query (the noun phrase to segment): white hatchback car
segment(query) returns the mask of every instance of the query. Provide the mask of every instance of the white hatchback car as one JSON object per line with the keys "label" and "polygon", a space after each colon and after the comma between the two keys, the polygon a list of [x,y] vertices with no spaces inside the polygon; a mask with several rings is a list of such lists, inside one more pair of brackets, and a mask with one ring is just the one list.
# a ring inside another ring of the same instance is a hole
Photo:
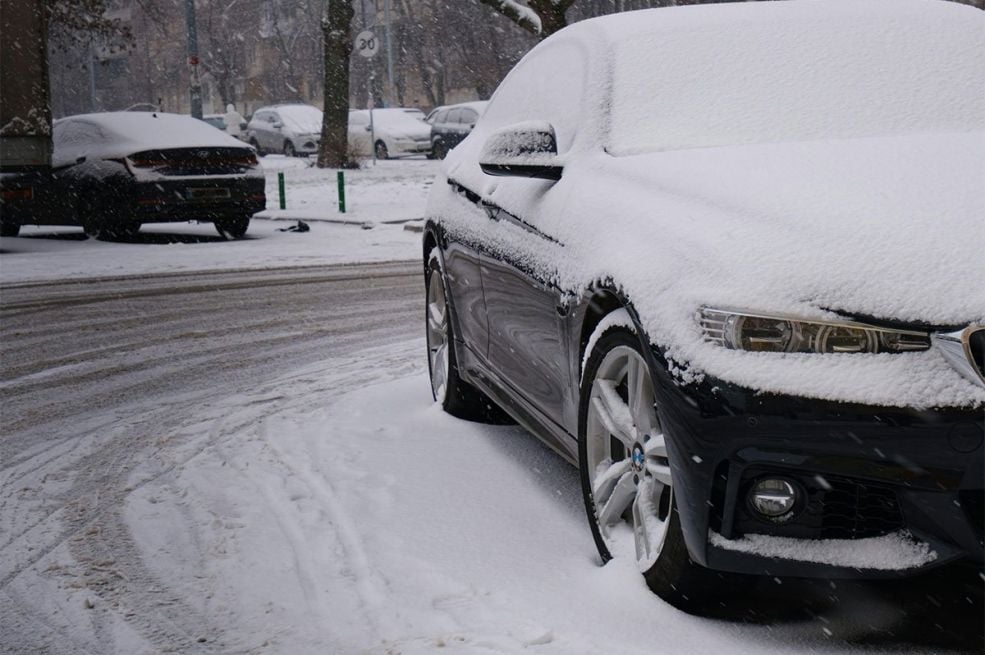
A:
{"label": "white hatchback car", "polygon": [[368,156],[375,150],[377,159],[385,159],[395,156],[421,154],[429,154],[431,150],[431,126],[424,121],[425,116],[422,111],[412,108],[385,108],[371,110],[352,110],[349,115],[349,139],[350,147],[356,155]]}

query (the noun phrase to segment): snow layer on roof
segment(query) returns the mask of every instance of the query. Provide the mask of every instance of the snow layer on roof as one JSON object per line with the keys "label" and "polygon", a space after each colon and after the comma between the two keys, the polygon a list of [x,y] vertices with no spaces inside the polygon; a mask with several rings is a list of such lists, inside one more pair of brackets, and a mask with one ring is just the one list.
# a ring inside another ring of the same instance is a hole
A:
{"label": "snow layer on roof", "polygon": [[877,537],[858,539],[830,539],[820,540],[800,539],[753,534],[746,535],[738,539],[730,540],[712,531],[709,535],[709,543],[719,548],[773,558],[817,563],[849,568],[868,570],[903,570],[918,567],[935,561],[939,556],[928,544],[914,540],[908,533],[895,533]]}
{"label": "snow layer on roof", "polygon": [[314,106],[300,105],[283,105],[276,108],[277,113],[286,126],[290,128],[297,134],[320,134],[322,128],[323,112]]}
{"label": "snow layer on roof", "polygon": [[[539,57],[529,55],[506,80],[472,134],[445,160],[445,176],[521,219],[527,226],[496,222],[439,179],[426,214],[467,242],[481,242],[567,292],[577,293],[599,281],[613,280],[632,302],[650,339],[666,348],[683,382],[705,374],[765,392],[864,404],[922,409],[985,405],[985,389],[963,378],[935,351],[897,355],[799,355],[731,351],[706,342],[695,317],[701,306],[713,306],[822,319],[847,315],[929,326],[959,326],[985,321],[985,259],[980,248],[985,230],[985,116],[977,109],[947,114],[961,123],[948,131],[905,122],[894,125],[912,133],[864,138],[821,138],[787,142],[683,149],[617,157],[604,152],[604,135],[593,131],[610,107],[598,101],[608,78],[591,55],[600,45],[599,35],[628,25],[638,35],[646,24],[659,31],[689,12],[697,19],[718,12],[778,15],[780,5],[805,5],[788,11],[797,21],[811,15],[826,23],[822,5],[851,25],[856,5],[881,16],[897,7],[913,24],[950,25],[954,16],[970,22],[972,30],[985,34],[985,13],[943,1],[831,2],[761,3],[660,9],[596,20],[582,31],[577,24],[537,48],[558,74],[546,87],[529,87],[527,77],[539,74]],[[559,182],[485,176],[477,165],[482,145],[502,125],[546,119],[556,126],[564,174]],[[947,62],[934,84],[974,94],[981,90],[983,56],[970,58],[961,38],[957,28],[954,48],[937,60]],[[551,113],[556,89],[582,89],[581,107]],[[859,35],[850,29],[841,38],[815,44],[821,60]],[[900,43],[900,66],[910,66]],[[565,120],[579,119],[564,135]],[[973,58],[978,69],[963,65]]]}
{"label": "snow layer on roof", "polygon": [[[734,5],[643,12],[598,22],[610,41],[612,74],[610,153],[626,153],[738,144],[962,130],[970,118],[985,118],[985,74],[981,63],[985,36],[978,10],[945,2],[928,11],[928,2],[907,0],[834,2],[830,0],[767,3],[753,12]],[[955,79],[978,80],[979,84],[953,84]]]}
{"label": "snow layer on roof", "polygon": [[202,121],[189,116],[156,112],[108,112],[71,116],[54,122],[54,138],[53,167],[74,163],[79,157],[100,158],[121,158],[140,151],[156,149],[202,147],[225,147],[248,148],[244,143]]}

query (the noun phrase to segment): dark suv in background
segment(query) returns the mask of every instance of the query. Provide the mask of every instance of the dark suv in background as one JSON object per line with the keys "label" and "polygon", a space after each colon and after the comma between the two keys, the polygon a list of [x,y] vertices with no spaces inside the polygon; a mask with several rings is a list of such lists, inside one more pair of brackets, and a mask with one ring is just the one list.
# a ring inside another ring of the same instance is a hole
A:
{"label": "dark suv in background", "polygon": [[444,159],[448,152],[465,138],[472,130],[479,118],[485,110],[488,101],[477,101],[440,107],[432,111],[427,120],[431,125],[432,158],[439,159]]}

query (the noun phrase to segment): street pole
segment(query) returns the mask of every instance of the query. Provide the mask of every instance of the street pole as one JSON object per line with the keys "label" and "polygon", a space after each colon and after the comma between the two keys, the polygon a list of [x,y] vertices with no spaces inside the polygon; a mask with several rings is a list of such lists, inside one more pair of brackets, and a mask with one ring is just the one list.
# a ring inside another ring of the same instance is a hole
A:
{"label": "street pole", "polygon": [[384,8],[385,28],[385,34],[387,61],[388,84],[391,101],[395,99],[395,90],[393,74],[393,61],[391,31],[391,0],[385,0]]}
{"label": "street pole", "polygon": [[186,0],[186,10],[188,63],[191,67],[190,76],[190,88],[191,116],[202,120],[203,114],[202,108],[201,85],[198,67],[199,62],[197,36],[197,32],[194,0]]}

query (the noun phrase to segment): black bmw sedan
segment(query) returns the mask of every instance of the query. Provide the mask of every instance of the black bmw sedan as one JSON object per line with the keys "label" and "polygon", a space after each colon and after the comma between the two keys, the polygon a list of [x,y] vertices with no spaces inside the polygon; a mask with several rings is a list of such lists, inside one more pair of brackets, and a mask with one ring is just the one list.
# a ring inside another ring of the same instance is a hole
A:
{"label": "black bmw sedan", "polygon": [[509,73],[471,134],[449,155],[429,199],[423,245],[429,363],[433,396],[451,414],[479,421],[502,410],[579,467],[589,526],[602,561],[623,557],[636,561],[651,590],[688,611],[741,585],[751,575],[842,577],[904,576],[958,561],[980,568],[983,560],[985,268],[980,239],[985,230],[985,93],[985,14],[969,7],[931,0],[831,0],[824,2],[742,3],[644,10],[579,22],[539,44]]}
{"label": "black bmw sedan", "polygon": [[[23,224],[79,225],[92,237],[120,237],[135,234],[143,223],[190,221],[211,222],[227,239],[245,236],[252,215],[266,207],[264,175],[253,148],[201,121],[188,116],[154,112],[111,112],[72,116],[55,121],[53,128],[52,170],[41,179],[32,181],[32,203],[7,203],[2,216],[4,236],[14,236]],[[5,188],[16,189],[18,180],[5,180]]]}

